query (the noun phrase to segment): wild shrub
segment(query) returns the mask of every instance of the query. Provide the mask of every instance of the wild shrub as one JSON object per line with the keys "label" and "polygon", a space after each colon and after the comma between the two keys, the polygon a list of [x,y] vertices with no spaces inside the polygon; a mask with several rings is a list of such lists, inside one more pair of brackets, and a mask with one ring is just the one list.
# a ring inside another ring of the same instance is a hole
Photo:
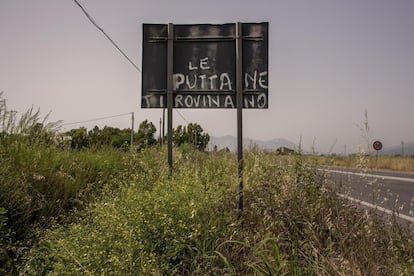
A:
{"label": "wild shrub", "polygon": [[[248,183],[245,198],[249,200],[242,223],[244,227],[221,247],[220,253],[228,266],[234,271],[248,274],[269,275],[291,274],[298,275],[307,274],[328,275],[332,274],[353,275],[392,275],[399,274],[410,275],[414,270],[414,245],[412,234],[395,224],[391,227],[374,213],[359,209],[349,202],[339,199],[334,191],[325,185],[323,175],[318,175],[314,162],[308,163],[299,154],[289,166],[278,165],[271,155],[260,155],[262,162],[255,161],[253,166],[248,167],[247,174],[258,175],[259,183],[252,178]],[[264,181],[260,176],[269,172],[275,176]]]}
{"label": "wild shrub", "polygon": [[13,253],[15,245],[13,243],[11,239],[12,233],[11,229],[8,227],[7,223],[8,219],[7,215],[7,211],[4,207],[0,207],[0,274],[5,275],[8,273],[17,272],[14,263],[14,258]]}
{"label": "wild shrub", "polygon": [[114,178],[105,187],[102,197],[80,214],[80,219],[66,226],[58,226],[46,232],[37,246],[32,248],[23,271],[28,274],[108,274],[127,275],[131,274],[170,275],[288,275],[411,275],[414,271],[414,242],[411,235],[397,225],[389,226],[374,214],[354,207],[350,202],[339,198],[325,184],[323,175],[318,174],[314,162],[308,163],[301,155],[288,159],[256,150],[245,154],[245,209],[241,219],[237,219],[236,205],[237,163],[234,154],[220,153],[209,154],[203,153],[183,154],[175,150],[174,172],[170,174],[164,151],[148,150],[139,155],[130,155],[132,166],[128,177]]}
{"label": "wild shrub", "polygon": [[[222,182],[229,178],[228,172],[218,172],[218,177],[208,175],[217,164],[210,160],[197,159],[198,165],[192,164],[184,159],[180,160],[182,165],[176,163],[176,170],[171,177],[167,165],[153,166],[155,152],[146,151],[147,156],[137,155],[133,157],[136,168],[136,175],[122,183],[117,183],[120,187],[117,191],[107,188],[100,201],[89,208],[83,220],[48,232],[44,240],[32,253],[26,266],[26,273],[46,273],[49,269],[58,274],[72,273],[91,274],[101,273],[106,274],[187,274],[191,271],[204,270],[211,262],[209,256],[224,233],[223,229],[229,210],[222,205],[226,198],[227,183]],[[227,165],[220,169],[225,170]],[[112,181],[119,182],[118,178]]]}
{"label": "wild shrub", "polygon": [[[0,142],[0,194],[1,220],[1,243],[9,242],[2,248],[0,265],[1,269],[13,263],[20,263],[19,259],[37,238],[37,233],[48,228],[54,220],[60,221],[67,220],[72,210],[84,208],[98,196],[104,185],[112,178],[124,173],[124,169],[127,164],[124,160],[125,154],[112,148],[79,152],[63,150],[55,145],[52,138],[55,134],[58,125],[54,123],[48,123],[45,118],[41,117],[39,110],[35,112],[32,108],[19,117],[17,113],[7,109],[6,103],[0,92],[0,125],[1,129]],[[3,210],[7,210],[6,214]]]}

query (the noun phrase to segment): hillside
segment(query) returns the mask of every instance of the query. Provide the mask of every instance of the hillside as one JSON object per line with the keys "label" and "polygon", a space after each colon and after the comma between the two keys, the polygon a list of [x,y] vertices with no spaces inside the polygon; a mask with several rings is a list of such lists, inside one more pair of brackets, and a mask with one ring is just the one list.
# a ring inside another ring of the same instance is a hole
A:
{"label": "hillside", "polygon": [[[255,139],[245,138],[243,141],[243,146],[246,148],[250,147],[254,145],[261,149],[275,150],[281,147],[286,147],[291,149],[295,149],[296,145],[292,142],[288,140],[281,138],[276,138],[271,140],[265,141]],[[231,151],[236,151],[237,147],[237,138],[230,135],[218,137],[210,137],[210,142],[208,148],[213,149],[215,145],[219,149],[223,149],[227,148]]]}
{"label": "hillside", "polygon": [[404,143],[404,149],[403,149],[401,144],[399,145],[391,146],[387,147],[385,144],[383,150],[380,151],[379,154],[384,155],[402,155],[403,151],[405,156],[413,156],[414,154],[414,142],[406,142],[408,143]]}

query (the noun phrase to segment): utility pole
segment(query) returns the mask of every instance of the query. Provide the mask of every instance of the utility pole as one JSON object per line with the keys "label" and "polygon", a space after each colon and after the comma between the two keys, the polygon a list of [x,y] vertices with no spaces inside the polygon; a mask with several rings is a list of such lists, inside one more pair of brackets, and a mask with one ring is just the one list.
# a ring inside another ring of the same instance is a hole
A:
{"label": "utility pole", "polygon": [[197,142],[198,133],[196,129],[194,132],[194,143],[196,151],[198,148],[197,149],[198,140]]}
{"label": "utility pole", "polygon": [[401,141],[402,152],[402,156],[404,156],[404,141]]}
{"label": "utility pole", "polygon": [[168,152],[168,162],[170,170],[170,173],[172,173],[173,165],[173,160],[172,156],[173,154],[172,147],[173,141],[173,136],[172,132],[173,126],[172,120],[173,120],[173,66],[173,47],[174,31],[174,27],[172,23],[168,23],[167,58],[167,108],[168,126],[167,124],[168,134],[167,132],[168,137],[167,141],[168,145],[167,154]]}
{"label": "utility pole", "polygon": [[243,68],[242,39],[242,26],[240,22],[235,23],[236,45],[236,88],[237,110],[237,147],[238,169],[238,178],[239,182],[238,189],[238,215],[239,219],[242,216],[244,208],[244,197],[243,170],[243,125],[242,121],[243,107],[243,85],[242,72]]}
{"label": "utility pole", "polygon": [[163,143],[162,139],[163,140],[162,132],[161,128],[162,124],[162,118],[160,118],[160,123],[159,121],[160,125],[159,132],[160,130],[159,137],[159,141],[161,147]]}
{"label": "utility pole", "polygon": [[130,144],[130,151],[133,151],[133,144],[134,128],[134,112],[131,113],[132,117],[131,119],[132,119],[131,133]]}
{"label": "utility pole", "polygon": [[165,110],[167,109],[163,108],[163,112],[162,125],[162,141],[164,145],[165,130]]}

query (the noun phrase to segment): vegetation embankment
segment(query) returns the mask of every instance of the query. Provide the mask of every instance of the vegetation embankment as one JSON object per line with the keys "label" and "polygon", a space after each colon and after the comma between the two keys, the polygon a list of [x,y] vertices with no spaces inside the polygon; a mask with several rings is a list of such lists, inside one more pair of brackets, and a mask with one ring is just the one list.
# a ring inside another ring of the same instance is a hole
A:
{"label": "vegetation embankment", "polygon": [[325,187],[323,179],[310,169],[299,155],[291,167],[276,156],[258,151],[246,153],[245,168],[245,211],[241,220],[236,220],[236,185],[237,181],[235,156],[225,153],[212,154],[175,152],[175,169],[173,175],[169,176],[165,153],[156,149],[150,149],[123,159],[129,164],[123,167],[123,177],[110,177],[98,196],[82,210],[71,213],[71,220],[45,228],[37,228],[36,243],[23,257],[24,265],[18,269],[25,274],[111,274],[124,275],[137,274],[174,275],[243,274],[247,275],[308,274],[378,275],[403,274],[410,275],[414,270],[414,242],[412,236],[394,224],[386,224],[374,214],[356,208],[344,200],[338,200],[334,192]]}
{"label": "vegetation embankment", "polygon": [[71,218],[69,211],[83,208],[92,202],[100,195],[100,191],[109,184],[112,178],[122,178],[125,154],[119,151],[109,149],[93,152],[65,151],[56,147],[39,143],[28,142],[20,139],[13,138],[0,142],[0,207],[1,211],[0,216],[3,223],[1,227],[1,240],[2,249],[0,255],[0,264],[12,267],[20,261],[21,253],[29,248],[38,237],[36,231],[41,231],[50,227],[54,221],[64,222]]}

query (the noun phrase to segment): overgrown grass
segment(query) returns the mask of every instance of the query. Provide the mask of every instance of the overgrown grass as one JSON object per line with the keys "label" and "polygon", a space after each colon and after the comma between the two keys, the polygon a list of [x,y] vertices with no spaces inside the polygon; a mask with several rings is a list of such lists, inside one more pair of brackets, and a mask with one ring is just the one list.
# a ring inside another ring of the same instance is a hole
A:
{"label": "overgrown grass", "polygon": [[69,210],[82,209],[97,197],[106,183],[117,177],[122,173],[124,154],[109,150],[98,152],[70,152],[47,146],[18,144],[8,145],[7,148],[0,146],[2,157],[0,161],[0,173],[1,177],[0,186],[0,206],[7,211],[7,226],[12,232],[11,236],[15,241],[24,242],[17,245],[9,255],[18,261],[18,252],[25,248],[35,237],[35,228],[45,229],[55,220],[67,219]]}
{"label": "overgrown grass", "polygon": [[[229,166],[222,166],[214,160],[207,161],[202,158],[188,159],[184,157],[178,162],[173,176],[169,177],[169,168],[164,165],[164,159],[157,155],[158,151],[149,151],[144,154],[131,156],[131,163],[136,173],[131,179],[125,180],[113,179],[120,190],[107,189],[99,202],[89,208],[81,221],[48,232],[46,238],[30,256],[26,269],[27,273],[42,274],[50,269],[57,274],[73,273],[92,274],[115,274],[120,275],[158,273],[180,274],[205,268],[199,266],[206,261],[222,235],[222,226],[231,219],[227,215],[232,208],[225,208],[230,201],[226,198],[229,178],[233,174],[228,171]],[[209,167],[197,172],[199,165]]]}
{"label": "overgrown grass", "polygon": [[[237,221],[236,203],[236,191],[237,181],[235,156],[223,153],[211,154],[182,154],[175,152],[175,169],[171,177],[165,163],[165,153],[154,149],[130,157],[130,177],[112,179],[100,199],[79,214],[79,220],[67,225],[56,225],[42,236],[42,240],[29,253],[23,271],[28,274],[50,274],[183,275],[313,275],[411,275],[414,271],[414,243],[412,235],[393,223],[391,227],[373,213],[354,208],[348,201],[337,198],[336,194],[325,186],[324,178],[316,173],[316,162],[306,163],[300,155],[291,163],[272,154],[255,151],[245,153],[245,211],[241,219]],[[115,184],[119,189],[111,189]]]}
{"label": "overgrown grass", "polygon": [[126,155],[118,151],[109,148],[98,151],[67,151],[56,146],[53,142],[53,138],[58,127],[56,123],[46,123],[47,118],[42,118],[39,111],[35,111],[31,108],[19,117],[17,113],[7,109],[6,102],[0,93],[0,218],[0,242],[1,246],[0,257],[0,274],[16,273],[16,266],[21,263],[21,257],[24,253],[37,239],[36,231],[46,229],[55,221],[69,221],[71,210],[82,209],[99,196],[102,188],[114,178],[119,178],[123,173],[123,168],[127,167]]}

